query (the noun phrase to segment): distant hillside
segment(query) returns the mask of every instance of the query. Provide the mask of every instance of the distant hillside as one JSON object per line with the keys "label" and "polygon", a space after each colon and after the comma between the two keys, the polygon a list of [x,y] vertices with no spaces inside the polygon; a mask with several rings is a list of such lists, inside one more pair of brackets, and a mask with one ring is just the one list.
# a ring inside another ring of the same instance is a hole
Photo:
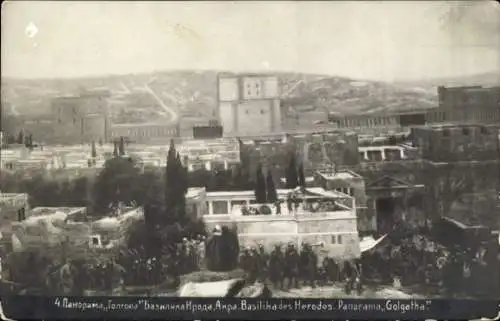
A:
{"label": "distant hillside", "polygon": [[399,85],[404,86],[419,87],[423,89],[434,89],[440,85],[452,87],[453,86],[472,86],[476,85],[481,86],[500,86],[500,71],[494,72],[475,74],[461,77],[435,78],[430,79],[415,81],[402,81],[398,82]]}
{"label": "distant hillside", "polygon": [[[284,103],[292,105],[311,105],[323,108],[333,112],[347,114],[364,113],[385,112],[416,109],[429,108],[435,107],[437,103],[437,96],[436,92],[423,91],[411,86],[405,86],[395,85],[383,82],[369,81],[360,81],[353,79],[338,77],[308,78],[307,76],[296,81],[297,75],[294,80],[289,80],[286,76],[282,78],[284,83],[293,83],[284,86],[283,95]],[[293,88],[288,91],[287,88]]]}
{"label": "distant hillside", "polygon": [[[47,110],[52,97],[59,95],[73,93],[81,88],[91,89],[96,88],[111,90],[112,94],[111,104],[115,111],[146,109],[151,100],[142,102],[147,85],[162,99],[164,103],[181,115],[188,117],[213,117],[217,104],[217,71],[171,71],[150,73],[69,79],[36,79],[32,80],[12,79],[2,79],[2,94],[4,101],[9,103],[20,114],[35,114]],[[272,74],[278,76],[282,84],[282,92],[283,104],[291,106],[307,106],[309,110],[325,110],[342,113],[365,113],[393,111],[436,107],[436,89],[428,90],[414,84],[395,84],[373,81],[361,81],[354,79],[330,76],[295,73],[278,72]],[[151,117],[145,112],[141,112],[144,117]]]}

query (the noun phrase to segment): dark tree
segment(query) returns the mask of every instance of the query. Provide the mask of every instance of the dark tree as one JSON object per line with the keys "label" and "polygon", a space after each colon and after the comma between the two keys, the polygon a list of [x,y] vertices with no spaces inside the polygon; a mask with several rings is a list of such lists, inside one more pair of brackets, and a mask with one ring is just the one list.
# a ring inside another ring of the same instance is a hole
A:
{"label": "dark tree", "polygon": [[17,142],[19,144],[24,144],[24,132],[21,130],[18,135]]}
{"label": "dark tree", "polygon": [[103,145],[103,141],[101,137],[98,142],[99,146],[102,146]]}
{"label": "dark tree", "polygon": [[207,266],[210,271],[230,271],[236,268],[238,262],[239,252],[239,246],[238,235],[236,229],[231,229],[224,225],[220,235],[212,235],[207,242]]}
{"label": "dark tree", "polygon": [[303,188],[307,187],[306,186],[306,184],[304,170],[303,164],[302,163],[299,167],[298,172],[298,184]]}
{"label": "dark tree", "polygon": [[137,194],[138,182],[140,178],[140,174],[134,163],[122,158],[114,158],[106,161],[104,168],[98,175],[92,190],[95,212],[102,214],[106,214],[111,206],[115,205],[119,202],[123,202],[129,204],[133,202],[137,202]]}
{"label": "dark tree", "polygon": [[167,158],[165,173],[165,203],[167,211],[170,211],[174,209],[179,195],[179,191],[178,178],[179,180],[178,174],[177,153],[175,147],[173,139],[170,142],[170,146],[168,151]]}
{"label": "dark tree", "polygon": [[254,188],[256,202],[259,204],[263,204],[266,203],[267,194],[266,193],[266,183],[262,170],[262,166],[259,164],[256,171],[256,179],[255,190]]}
{"label": "dark tree", "polygon": [[119,142],[118,150],[119,152],[119,156],[124,156],[125,154],[125,147],[124,140],[123,136],[121,136]]}
{"label": "dark tree", "polygon": [[33,149],[34,146],[33,141],[33,136],[34,135],[30,134],[26,137],[26,147],[30,149]]}
{"label": "dark tree", "polygon": [[95,141],[92,141],[91,146],[91,156],[94,160],[97,156]]}
{"label": "dark tree", "polygon": [[277,193],[272,174],[270,170],[269,170],[267,174],[266,180],[267,194],[267,202],[270,203],[274,203],[277,201],[278,197],[277,198]]}
{"label": "dark tree", "polygon": [[185,196],[188,188],[188,182],[187,171],[181,164],[180,157],[176,151],[174,142],[172,139],[170,145],[167,157],[167,162],[165,178],[165,206],[166,214],[164,217],[166,224],[178,223],[182,225],[186,222],[186,214],[185,210],[186,204]]}
{"label": "dark tree", "polygon": [[117,142],[115,141],[113,141],[113,145],[114,147],[113,151],[113,155],[115,158],[118,157],[118,149]]}
{"label": "dark tree", "polygon": [[290,158],[289,164],[287,169],[286,172],[286,188],[291,189],[292,189],[296,188],[299,184],[299,182],[297,172],[297,167],[296,163],[295,156],[293,153]]}

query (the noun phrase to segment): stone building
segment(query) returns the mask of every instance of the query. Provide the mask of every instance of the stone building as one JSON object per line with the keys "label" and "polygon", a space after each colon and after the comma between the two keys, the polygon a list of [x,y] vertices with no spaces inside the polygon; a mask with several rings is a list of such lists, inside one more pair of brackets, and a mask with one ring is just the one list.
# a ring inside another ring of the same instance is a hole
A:
{"label": "stone building", "polygon": [[110,125],[108,106],[108,99],[111,94],[107,91],[81,91],[78,95],[64,96],[54,98],[52,102],[52,114],[54,118],[53,129],[53,141],[60,143],[82,143],[94,141],[108,141]]}
{"label": "stone building", "polygon": [[500,86],[492,87],[471,86],[463,87],[450,87],[440,86],[438,89],[439,107],[445,114],[446,121],[454,121],[478,123],[496,123],[500,122]]}
{"label": "stone building", "polygon": [[224,131],[224,136],[241,136],[268,133],[277,133],[281,132],[282,123],[280,97],[280,87],[278,79],[276,76],[254,74],[235,75],[231,74],[220,74],[218,77],[218,98],[219,104],[217,114]]}
{"label": "stone building", "polygon": [[439,216],[446,216],[465,224],[474,225],[480,224],[495,229],[500,229],[500,218],[497,212],[498,196],[498,183],[500,179],[500,152],[497,126],[473,125],[443,125],[429,128],[414,128],[414,134],[415,142],[422,152],[422,162],[424,166],[427,203],[428,207],[427,212]]}

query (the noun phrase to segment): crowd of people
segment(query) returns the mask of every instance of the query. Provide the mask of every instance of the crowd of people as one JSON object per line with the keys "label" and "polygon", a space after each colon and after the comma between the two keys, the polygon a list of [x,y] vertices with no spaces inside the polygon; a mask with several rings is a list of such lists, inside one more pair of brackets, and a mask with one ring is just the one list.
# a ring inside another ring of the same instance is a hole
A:
{"label": "crowd of people", "polygon": [[[268,252],[262,244],[240,249],[238,263],[240,268],[244,270],[250,282],[258,281],[273,285],[276,289],[286,289],[339,283],[345,286],[346,293],[356,290],[360,295],[366,285],[410,286],[419,285],[425,290],[433,288],[449,290],[448,294],[466,294],[477,295],[484,290],[484,276],[488,268],[488,252],[482,251],[468,252],[458,247],[448,249],[421,235],[415,235],[396,241],[392,240],[365,253],[357,260],[341,260],[328,257],[320,258],[311,244],[302,243],[300,250],[294,243],[277,244]],[[157,285],[172,277],[206,269],[211,243],[203,236],[199,235],[193,238],[185,238],[175,246],[175,251],[169,256],[148,256],[144,249],[124,250],[115,256],[104,259],[90,260],[67,260],[62,264],[54,264],[48,269],[46,283],[59,293],[72,293],[76,295],[82,295],[86,289],[109,291],[121,286],[140,286]],[[220,259],[226,259],[226,249]],[[214,229],[214,236],[222,232]]]}
{"label": "crowd of people", "polygon": [[125,286],[131,287],[148,286],[160,284],[176,276],[198,270],[203,269],[205,260],[205,237],[200,235],[192,239],[184,238],[182,242],[176,245],[176,249],[169,255],[156,256],[148,255],[146,250],[142,248],[131,250],[124,250],[115,255],[105,255],[91,259],[72,259],[68,258],[61,262],[53,262],[49,267],[43,291],[59,293],[70,293],[76,295],[83,295],[85,291],[108,291]]}
{"label": "crowd of people", "polygon": [[244,248],[240,257],[240,267],[247,272],[250,281],[271,282],[275,288],[283,289],[298,288],[305,285],[315,287],[318,285],[324,285],[328,283],[345,282],[346,290],[348,293],[355,287],[359,290],[361,289],[362,269],[360,262],[356,260],[347,260],[339,261],[328,257],[324,258],[320,264],[318,255],[314,251],[313,246],[307,243],[303,243],[300,252],[292,242],[284,247],[281,244],[275,245],[271,253],[267,253],[263,245],[261,244],[257,246]]}
{"label": "crowd of people", "polygon": [[405,286],[418,286],[422,289],[439,291],[444,289],[450,294],[479,295],[488,291],[482,281],[489,265],[486,251],[472,251],[456,246],[449,248],[443,246],[436,242],[421,235],[414,235],[389,246],[382,247],[377,251],[364,256],[363,263],[366,279],[383,284],[394,283]]}

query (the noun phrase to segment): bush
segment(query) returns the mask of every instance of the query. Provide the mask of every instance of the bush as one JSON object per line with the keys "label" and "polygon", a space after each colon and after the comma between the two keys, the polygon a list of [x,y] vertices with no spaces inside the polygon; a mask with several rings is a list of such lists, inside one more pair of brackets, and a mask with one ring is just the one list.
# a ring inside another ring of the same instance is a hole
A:
{"label": "bush", "polygon": [[262,205],[259,210],[259,213],[262,214],[267,215],[272,214],[272,212],[269,206],[265,205]]}

